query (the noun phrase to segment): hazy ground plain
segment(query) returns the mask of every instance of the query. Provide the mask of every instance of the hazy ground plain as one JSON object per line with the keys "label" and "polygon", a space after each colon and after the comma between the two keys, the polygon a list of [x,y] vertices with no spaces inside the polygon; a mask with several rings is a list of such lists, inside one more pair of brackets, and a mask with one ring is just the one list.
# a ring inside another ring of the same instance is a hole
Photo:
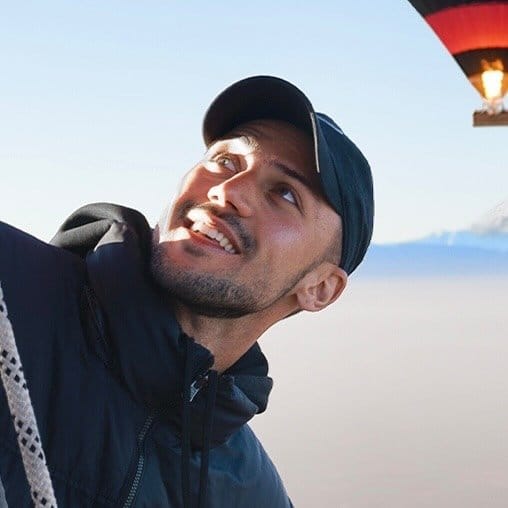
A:
{"label": "hazy ground plain", "polygon": [[333,307],[318,314],[297,316],[268,331],[261,344],[270,362],[270,372],[275,382],[268,411],[254,419],[253,426],[278,468],[296,507],[371,508],[421,508],[425,507],[468,508],[507,508],[508,501],[508,275],[497,277],[415,278],[353,278],[347,291]]}

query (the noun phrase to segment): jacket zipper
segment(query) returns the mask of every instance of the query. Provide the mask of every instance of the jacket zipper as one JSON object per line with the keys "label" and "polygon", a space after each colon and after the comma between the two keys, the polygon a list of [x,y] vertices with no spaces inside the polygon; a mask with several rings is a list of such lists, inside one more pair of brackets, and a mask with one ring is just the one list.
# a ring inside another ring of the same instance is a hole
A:
{"label": "jacket zipper", "polygon": [[[139,454],[135,475],[129,493],[123,506],[123,508],[131,508],[133,502],[137,493],[144,467],[145,458],[144,453],[144,440],[155,418],[155,415],[150,415],[146,420],[137,438]],[[206,373],[199,376],[191,385],[191,396],[190,400],[191,402],[200,389],[207,384],[208,376]]]}
{"label": "jacket zipper", "polygon": [[139,434],[137,439],[138,443],[139,454],[138,461],[134,478],[126,500],[122,508],[129,508],[131,507],[137,493],[144,467],[145,458],[144,453],[144,440],[149,429],[152,424],[154,419],[154,415],[150,415],[146,420]]}

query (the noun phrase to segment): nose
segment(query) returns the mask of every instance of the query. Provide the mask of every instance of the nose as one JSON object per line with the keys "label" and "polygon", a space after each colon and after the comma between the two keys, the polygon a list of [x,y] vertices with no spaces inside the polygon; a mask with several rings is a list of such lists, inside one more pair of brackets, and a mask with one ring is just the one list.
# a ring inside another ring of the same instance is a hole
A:
{"label": "nose", "polygon": [[223,182],[210,188],[207,194],[207,196],[210,201],[220,205],[225,208],[229,206],[234,208],[241,217],[248,217],[254,214],[254,204],[256,197],[256,179],[252,172],[247,170],[236,174]]}

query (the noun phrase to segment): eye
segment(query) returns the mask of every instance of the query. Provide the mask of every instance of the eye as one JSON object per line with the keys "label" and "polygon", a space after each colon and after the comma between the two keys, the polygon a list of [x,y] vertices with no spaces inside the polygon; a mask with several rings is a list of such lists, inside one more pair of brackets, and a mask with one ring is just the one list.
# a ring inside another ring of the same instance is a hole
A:
{"label": "eye", "polygon": [[230,157],[227,155],[219,155],[215,157],[211,160],[220,166],[232,172],[236,172],[237,171],[235,162],[232,157]]}
{"label": "eye", "polygon": [[276,193],[283,199],[296,206],[298,206],[298,201],[295,192],[290,188],[286,186],[278,186],[280,187],[276,188]]}

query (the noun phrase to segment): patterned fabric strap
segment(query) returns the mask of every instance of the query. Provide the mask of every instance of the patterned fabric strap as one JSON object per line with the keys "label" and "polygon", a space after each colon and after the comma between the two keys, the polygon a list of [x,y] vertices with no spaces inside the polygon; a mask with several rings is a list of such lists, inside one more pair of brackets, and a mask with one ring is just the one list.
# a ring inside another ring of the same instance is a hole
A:
{"label": "patterned fabric strap", "polygon": [[8,506],[5,498],[5,494],[3,486],[1,476],[0,478],[0,508],[8,508]]}
{"label": "patterned fabric strap", "polygon": [[7,315],[7,309],[0,283],[0,374],[7,395],[7,399],[17,435],[18,443],[35,508],[56,508],[57,505],[39,434],[35,417],[16,344],[12,327]]}

